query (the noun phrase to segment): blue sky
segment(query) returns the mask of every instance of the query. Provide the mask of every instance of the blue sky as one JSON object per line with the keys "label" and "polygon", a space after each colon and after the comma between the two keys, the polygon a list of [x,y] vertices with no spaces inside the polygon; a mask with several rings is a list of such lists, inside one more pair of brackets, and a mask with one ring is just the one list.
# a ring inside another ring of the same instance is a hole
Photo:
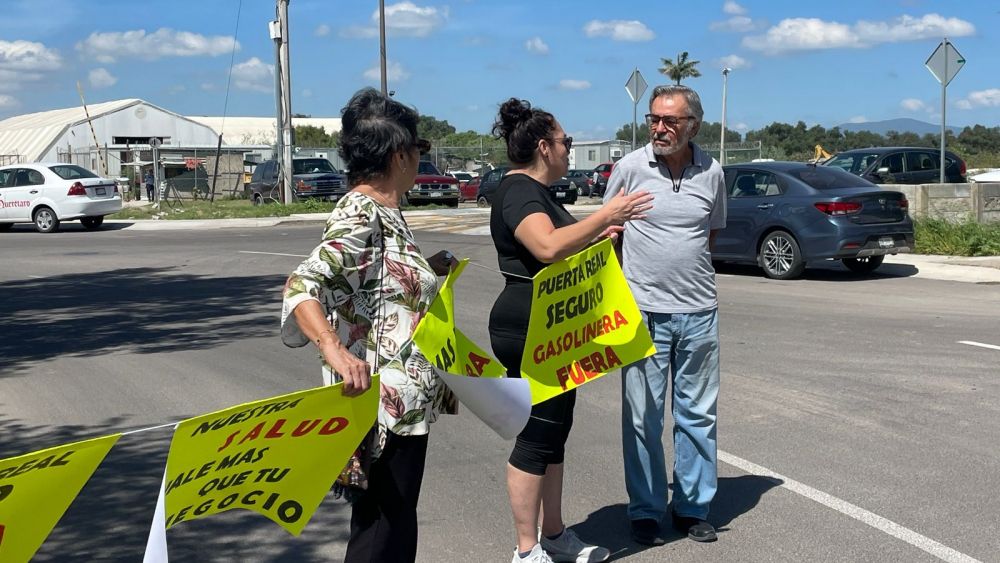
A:
{"label": "blue sky", "polygon": [[[948,35],[968,62],[948,88],[948,125],[1000,125],[999,4],[984,0],[846,0],[818,3],[784,0],[730,2],[499,0],[387,1],[389,82],[398,99],[464,130],[488,131],[500,101],[515,95],[553,112],[570,133],[580,138],[607,138],[631,118],[632,106],[623,85],[636,66],[651,86],[667,80],[657,72],[661,59],[688,50],[704,76],[684,81],[702,94],[707,120],[718,121],[721,113],[722,66],[730,66],[728,123],[745,131],[778,121],[832,126],[844,122],[909,117],[937,123],[940,119],[940,87],[923,64],[943,36]],[[238,0],[44,0],[4,0],[4,16],[0,21],[0,117],[78,105],[77,80],[83,84],[88,102],[137,97],[185,115],[222,115],[237,20]],[[293,112],[333,118],[353,92],[364,85],[378,86],[377,0],[291,0],[290,7]],[[273,116],[273,47],[266,23],[275,17],[273,0],[242,0],[227,115]]]}

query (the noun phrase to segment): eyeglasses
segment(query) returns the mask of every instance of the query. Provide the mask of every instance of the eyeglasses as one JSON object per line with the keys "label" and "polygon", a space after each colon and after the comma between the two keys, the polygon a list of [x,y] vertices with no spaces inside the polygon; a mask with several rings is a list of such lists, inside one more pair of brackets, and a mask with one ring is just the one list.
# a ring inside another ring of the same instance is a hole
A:
{"label": "eyeglasses", "polygon": [[689,122],[698,118],[691,116],[678,117],[674,116],[662,116],[654,114],[646,114],[645,116],[647,124],[650,128],[654,128],[658,123],[662,123],[666,128],[675,129],[679,127],[683,121],[685,125]]}
{"label": "eyeglasses", "polygon": [[565,137],[557,139],[558,138],[552,138],[548,140],[555,142],[562,143],[568,152],[571,148],[573,143],[573,137],[569,136],[565,136]]}
{"label": "eyeglasses", "polygon": [[421,155],[427,154],[431,149],[431,141],[424,139],[417,139],[414,143],[414,147],[418,149]]}

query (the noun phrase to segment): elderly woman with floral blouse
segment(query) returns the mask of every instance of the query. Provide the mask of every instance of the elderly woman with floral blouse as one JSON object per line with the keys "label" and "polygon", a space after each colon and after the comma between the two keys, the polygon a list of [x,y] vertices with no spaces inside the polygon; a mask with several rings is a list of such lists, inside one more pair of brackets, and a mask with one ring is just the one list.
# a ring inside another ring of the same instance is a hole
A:
{"label": "elderly woman with floral blouse", "polygon": [[369,450],[373,461],[367,475],[367,489],[353,501],[350,536],[344,561],[414,561],[417,547],[417,503],[424,470],[429,425],[441,412],[454,413],[458,403],[410,338],[418,322],[437,294],[439,279],[458,262],[445,250],[425,260],[399,209],[400,199],[413,184],[421,155],[429,150],[429,142],[417,138],[418,115],[414,110],[368,87],[355,94],[343,110],[340,153],[347,164],[352,189],[337,205],[329,216],[322,242],[290,276],[283,293],[282,338],[288,346],[303,346],[311,342],[320,349],[325,383],[343,382],[344,395],[357,395],[370,388],[372,372],[380,374],[380,398],[375,437]]}

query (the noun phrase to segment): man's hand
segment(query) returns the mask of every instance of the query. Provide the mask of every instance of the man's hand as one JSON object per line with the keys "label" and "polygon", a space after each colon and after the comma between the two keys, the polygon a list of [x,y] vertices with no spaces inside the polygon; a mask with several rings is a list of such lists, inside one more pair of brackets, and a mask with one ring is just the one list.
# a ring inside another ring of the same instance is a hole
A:
{"label": "man's hand", "polygon": [[448,251],[441,251],[426,259],[435,273],[439,276],[447,275],[459,265],[459,261]]}

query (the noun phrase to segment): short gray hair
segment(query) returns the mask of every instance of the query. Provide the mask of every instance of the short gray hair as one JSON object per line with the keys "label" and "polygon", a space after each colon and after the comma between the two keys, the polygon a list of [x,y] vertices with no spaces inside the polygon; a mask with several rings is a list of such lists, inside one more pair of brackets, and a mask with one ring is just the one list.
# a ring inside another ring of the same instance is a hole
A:
{"label": "short gray hair", "polygon": [[704,112],[699,95],[692,89],[683,85],[673,84],[656,86],[651,93],[649,100],[649,106],[651,112],[654,100],[663,96],[672,97],[670,96],[680,95],[684,96],[692,113],[697,119],[699,123],[703,121]]}

